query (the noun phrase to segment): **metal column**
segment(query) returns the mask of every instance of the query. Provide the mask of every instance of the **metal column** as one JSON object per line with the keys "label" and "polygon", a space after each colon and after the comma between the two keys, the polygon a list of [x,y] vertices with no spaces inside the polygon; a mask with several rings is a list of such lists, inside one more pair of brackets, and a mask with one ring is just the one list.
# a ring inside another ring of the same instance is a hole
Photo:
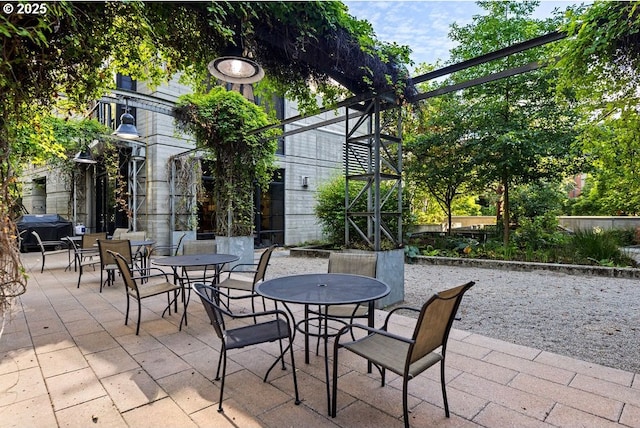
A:
{"label": "metal column", "polygon": [[[351,229],[374,250],[379,252],[382,248],[385,239],[396,249],[402,242],[402,189],[401,176],[402,166],[401,111],[394,102],[378,96],[361,103],[346,107],[346,131],[344,156],[346,185],[345,194],[345,244],[351,244]],[[350,193],[357,181],[365,184],[351,200]],[[351,123],[349,109],[358,110],[364,114]],[[362,221],[357,220],[366,217],[367,223],[365,228]],[[357,210],[362,204],[366,205],[365,211]]]}

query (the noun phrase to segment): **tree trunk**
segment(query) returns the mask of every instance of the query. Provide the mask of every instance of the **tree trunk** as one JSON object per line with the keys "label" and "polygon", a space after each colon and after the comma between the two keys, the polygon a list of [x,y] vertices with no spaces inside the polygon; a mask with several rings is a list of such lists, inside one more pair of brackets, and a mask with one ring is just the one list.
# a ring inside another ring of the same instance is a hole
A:
{"label": "tree trunk", "polygon": [[509,185],[507,180],[503,179],[503,233],[503,244],[505,247],[509,245],[510,225],[510,216],[509,193]]}
{"label": "tree trunk", "polygon": [[500,224],[502,221],[503,193],[503,189],[502,184],[498,184],[497,188],[495,190],[497,197],[496,204],[496,225]]}

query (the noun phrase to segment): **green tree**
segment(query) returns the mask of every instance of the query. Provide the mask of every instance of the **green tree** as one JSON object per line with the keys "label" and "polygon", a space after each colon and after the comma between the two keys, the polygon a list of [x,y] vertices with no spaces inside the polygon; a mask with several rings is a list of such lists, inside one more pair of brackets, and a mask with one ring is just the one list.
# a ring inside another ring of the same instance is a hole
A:
{"label": "green tree", "polygon": [[[477,167],[478,176],[483,178],[487,184],[498,183],[503,197],[502,207],[503,243],[508,245],[511,220],[509,194],[513,185],[545,179],[554,179],[577,171],[582,156],[573,143],[575,134],[573,126],[576,121],[575,114],[566,99],[561,103],[557,101],[555,90],[555,73],[544,68],[524,74],[520,74],[466,90],[464,96],[470,112],[470,146],[474,147],[474,161]],[[538,20],[529,18],[539,2],[482,2],[478,3],[488,14],[475,16],[472,24],[462,27],[453,24],[450,34],[451,39],[459,45],[451,51],[452,61],[459,62],[551,32],[559,23],[554,20]],[[519,53],[457,73],[453,77],[457,82],[542,60],[548,55],[547,48],[543,47]]]}
{"label": "green tree", "polygon": [[405,145],[406,157],[404,168],[408,180],[414,187],[425,187],[445,212],[449,234],[451,229],[454,200],[471,189],[475,181],[475,166],[468,144],[469,125],[467,121],[466,108],[456,93],[431,100],[422,113],[424,119],[420,122],[420,128],[425,131],[414,137],[409,138]]}
{"label": "green tree", "polygon": [[[568,36],[557,48],[553,54],[559,58],[556,65],[559,76],[558,85],[563,90],[569,88],[577,93],[592,113],[599,112],[603,117],[611,114],[612,109],[620,109],[624,106],[631,107],[637,106],[640,95],[637,90],[640,85],[640,1],[606,1],[598,0],[588,7],[583,6],[570,9],[567,14],[568,19],[561,28]],[[594,123],[599,122],[597,117]]]}
{"label": "green tree", "polygon": [[562,91],[569,87],[577,91],[583,116],[581,141],[585,152],[589,153],[592,164],[591,178],[592,186],[572,207],[578,212],[608,215],[621,213],[636,214],[640,211],[640,178],[638,174],[638,157],[640,153],[640,117],[637,107],[640,102],[638,88],[640,84],[640,1],[619,2],[597,1],[590,6],[569,10],[567,23],[562,27],[569,37],[560,44],[555,54],[560,58],[556,65],[559,75],[558,86]]}
{"label": "green tree", "polygon": [[511,203],[512,219],[514,223],[519,223],[521,219],[528,219],[530,220],[549,214],[556,216],[561,214],[562,208],[567,198],[566,194],[558,182],[548,182],[544,179],[537,182],[532,182],[514,187],[511,197]]}
{"label": "green tree", "polygon": [[592,159],[592,169],[591,176],[597,190],[601,212],[605,215],[637,215],[640,211],[640,116],[635,108],[624,108],[613,117],[609,117],[596,126],[588,126],[582,138],[584,150],[589,153]]}

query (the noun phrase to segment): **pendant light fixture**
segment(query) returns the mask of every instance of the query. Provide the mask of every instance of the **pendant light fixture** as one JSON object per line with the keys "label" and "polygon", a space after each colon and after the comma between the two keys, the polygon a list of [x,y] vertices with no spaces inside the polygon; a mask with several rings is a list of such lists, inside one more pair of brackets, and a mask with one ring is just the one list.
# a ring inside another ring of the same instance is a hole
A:
{"label": "pendant light fixture", "polygon": [[135,118],[129,112],[128,102],[128,98],[125,98],[125,112],[121,115],[120,120],[120,124],[116,130],[111,134],[118,137],[126,139],[135,139],[141,137],[135,126]]}

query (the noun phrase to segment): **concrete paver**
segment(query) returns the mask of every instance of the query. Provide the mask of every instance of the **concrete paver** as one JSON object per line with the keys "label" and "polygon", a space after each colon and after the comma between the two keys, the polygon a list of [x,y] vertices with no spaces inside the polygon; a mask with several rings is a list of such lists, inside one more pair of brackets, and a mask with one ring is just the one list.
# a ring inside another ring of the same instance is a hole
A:
{"label": "concrete paver", "polygon": [[[266,384],[261,379],[278,348],[270,345],[229,353],[223,414],[217,412],[220,382],[214,380],[220,345],[198,301],[192,301],[189,307],[189,325],[178,331],[181,312],[162,318],[163,300],[144,302],[140,336],[135,336],[135,307],[128,326],[123,325],[126,302],[121,280],[99,293],[99,271],[84,272],[80,289],[76,288],[77,273],[66,271],[67,254],[49,256],[44,274],[39,273],[39,254],[22,254],[30,278],[26,294],[17,300],[13,315],[0,340],[0,427],[105,426],[281,427],[286,426],[309,427],[402,427],[401,380],[391,373],[384,388],[376,371],[367,375],[364,361],[346,353],[340,358],[338,412],[336,419],[327,416],[323,357],[312,352],[310,364],[304,364],[303,339],[299,334],[294,343],[301,403],[298,407],[293,404],[293,387],[290,370],[274,370]],[[461,427],[640,426],[640,380],[639,375],[455,329],[450,336],[446,372],[451,418],[445,418],[437,366],[408,383],[411,426]],[[413,319],[398,316],[394,327],[399,331],[410,331]]]}

